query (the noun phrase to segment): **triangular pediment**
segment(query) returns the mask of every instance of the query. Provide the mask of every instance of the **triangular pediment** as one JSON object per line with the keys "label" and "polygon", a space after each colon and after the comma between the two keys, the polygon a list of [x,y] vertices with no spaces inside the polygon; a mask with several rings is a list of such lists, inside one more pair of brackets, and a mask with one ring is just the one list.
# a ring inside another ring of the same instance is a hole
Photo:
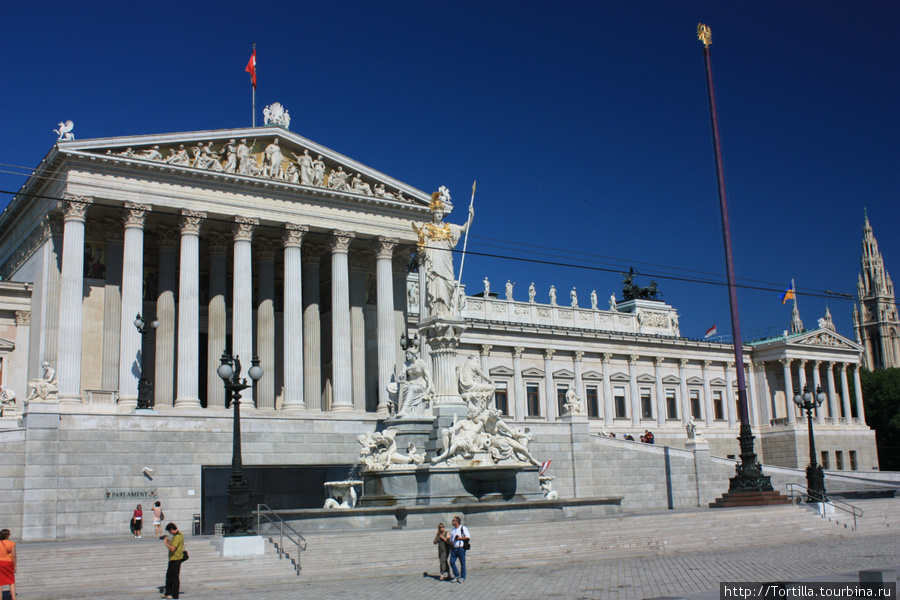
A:
{"label": "triangular pediment", "polygon": [[489,370],[489,374],[493,377],[511,377],[514,375],[514,371],[508,367],[504,366],[497,366]]}
{"label": "triangular pediment", "polygon": [[15,342],[2,338],[0,338],[0,351],[11,351],[15,349]]}
{"label": "triangular pediment", "polygon": [[721,378],[715,378],[711,380],[710,381],[710,385],[713,386],[725,386],[727,385],[725,380]]}
{"label": "triangular pediment", "polygon": [[522,373],[523,377],[536,377],[540,378],[544,377],[544,371],[538,368],[534,367],[526,368]]}
{"label": "triangular pediment", "polygon": [[648,374],[639,374],[636,379],[638,383],[655,383],[657,379],[653,376]]}
{"label": "triangular pediment", "polygon": [[583,380],[603,380],[603,374],[595,370],[589,370],[582,375]]}
{"label": "triangular pediment", "polygon": [[681,379],[679,377],[671,375],[666,375],[668,376],[663,377],[662,382],[665,384],[679,384],[681,383]]}
{"label": "triangular pediment", "polygon": [[630,377],[626,373],[620,372],[616,372],[610,376],[610,381],[621,382],[630,382]]}
{"label": "triangular pediment", "polygon": [[799,336],[790,339],[788,343],[809,346],[824,346],[856,351],[862,351],[861,346],[829,329],[818,329],[813,331],[807,332]]}
{"label": "triangular pediment", "polygon": [[687,379],[687,384],[692,385],[701,385],[701,387],[704,383],[704,380],[700,377],[692,376]]}
{"label": "triangular pediment", "polygon": [[110,165],[138,170],[212,178],[240,185],[291,188],[316,196],[337,198],[342,197],[374,203],[423,207],[428,205],[431,196],[352,159],[281,127],[267,127],[64,141],[58,143],[59,152],[70,155],[83,155],[94,162],[102,161]]}
{"label": "triangular pediment", "polygon": [[553,372],[554,379],[574,379],[575,376],[573,372],[567,369],[560,369]]}

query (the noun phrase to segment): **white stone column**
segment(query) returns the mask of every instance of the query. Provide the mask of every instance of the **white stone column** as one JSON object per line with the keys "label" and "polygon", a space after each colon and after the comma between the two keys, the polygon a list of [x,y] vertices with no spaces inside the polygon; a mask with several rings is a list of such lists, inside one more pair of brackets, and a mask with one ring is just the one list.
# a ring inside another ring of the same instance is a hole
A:
{"label": "white stone column", "polygon": [[689,362],[685,357],[679,360],[679,396],[678,401],[683,425],[687,425],[691,419],[691,413],[690,400],[688,396],[686,371],[686,367]]}
{"label": "white stone column", "polygon": [[[388,394],[387,389],[397,358],[396,352],[399,347],[399,335],[396,330],[395,278],[392,267],[394,249],[397,243],[396,239],[379,236],[373,244],[376,257],[376,308],[378,363],[378,400],[376,414],[385,415],[389,412],[387,408]],[[405,295],[401,299],[406,300]]]}
{"label": "white stone column", "polygon": [[[801,394],[807,385],[806,374],[806,365],[808,361],[805,359],[799,359],[798,362],[799,363],[798,370],[798,383],[797,392],[798,390]],[[793,389],[791,395],[789,399],[793,399]]]}
{"label": "white stone column", "polygon": [[524,381],[522,375],[521,359],[524,351],[524,347],[513,347],[512,351],[514,376],[514,402],[515,410],[514,419],[520,421],[524,421],[527,415],[526,396]]}
{"label": "white stone column", "polygon": [[613,355],[612,353],[602,353],[601,360],[603,380],[603,415],[604,423],[608,425],[614,422],[615,415],[615,409],[613,405],[612,388],[610,380],[609,365],[611,359]]}
{"label": "white stone column", "polygon": [[656,400],[657,422],[657,426],[661,428],[665,425],[667,415],[667,411],[665,395],[663,388],[662,376],[662,366],[664,361],[664,357],[654,357],[654,366],[655,388]]}
{"label": "white stone column", "polygon": [[352,398],[351,341],[348,252],[350,243],[354,236],[351,232],[335,230],[331,238],[332,264],[332,342],[333,396],[332,412],[353,410]]}
{"label": "white stone column", "polygon": [[[795,423],[796,419],[794,410],[793,395],[794,395],[792,378],[791,373],[791,358],[783,357],[779,359],[783,367],[783,373],[785,384],[785,396],[786,414],[788,423]],[[777,413],[772,417],[777,419]]]}
{"label": "white stone column", "polygon": [[841,376],[842,400],[842,413],[846,424],[852,424],[852,414],[851,410],[849,389],[847,371],[847,364],[842,362],[840,366]]}
{"label": "white stone column", "polygon": [[231,236],[217,232],[209,232],[204,237],[207,242],[210,264],[209,279],[207,365],[207,408],[225,409],[225,396],[223,383],[217,372],[221,357],[227,346],[227,309],[226,305],[227,283],[227,254]]}
{"label": "white stone column", "polygon": [[352,256],[349,256],[349,289],[351,344],[351,378],[352,402],[354,410],[364,412],[366,408],[366,339],[365,335],[366,275],[367,257],[359,251],[355,250]]}
{"label": "white stone column", "polygon": [[[245,374],[250,367],[253,356],[252,289],[252,241],[254,230],[259,224],[259,219],[235,216],[233,227],[234,241],[232,323],[232,355],[239,357]],[[249,409],[255,405],[247,399],[251,397],[249,391],[242,400],[242,404],[246,404]]]}
{"label": "white stone column", "polygon": [[757,393],[757,388],[756,373],[760,371],[760,367],[764,368],[764,364],[759,364],[746,362],[744,365],[746,373],[748,404],[748,411],[749,423],[752,425],[759,425],[759,397]]}
{"label": "white stone column", "polygon": [[30,340],[31,310],[15,310],[15,353],[9,378],[3,383],[14,391],[21,390],[21,395],[17,401],[17,411],[21,412],[23,408],[23,401],[26,396],[27,384],[27,372]]}
{"label": "white stone column", "polygon": [[281,244],[275,240],[263,238],[257,241],[256,248],[258,288],[257,319],[257,341],[256,346],[261,368],[270,376],[261,378],[256,385],[257,405],[258,409],[275,410],[275,377],[277,369],[275,359],[274,262],[276,252]]}
{"label": "white stone column", "polygon": [[552,359],[555,349],[544,349],[545,392],[546,402],[546,417],[548,421],[555,421],[558,416],[557,406],[558,402],[554,381],[552,367]]}
{"label": "white stone column", "polygon": [[712,398],[709,379],[709,368],[713,362],[709,360],[704,360],[701,364],[701,374],[703,381],[704,404],[705,422],[707,427],[712,427],[714,423],[714,414]]}
{"label": "white stone column", "polygon": [[573,354],[574,380],[575,390],[576,395],[581,401],[584,414],[587,414],[587,403],[583,379],[583,363],[584,351],[575,351]]}
{"label": "white stone column", "polygon": [[60,293],[59,328],[57,355],[58,398],[60,403],[77,404],[82,402],[81,387],[81,353],[82,339],[84,243],[84,232],[85,216],[88,208],[93,202],[92,198],[66,194],[59,205],[64,214],[63,254]]}
{"label": "white stone column", "polygon": [[490,344],[482,344],[480,348],[479,359],[480,357],[480,367],[485,374],[488,374],[489,369],[488,362],[491,350],[493,346]]}
{"label": "white stone column", "polygon": [[184,209],[181,213],[181,238],[179,280],[177,382],[176,408],[197,408],[201,406],[198,392],[199,384],[199,238],[201,223],[207,213]]}
{"label": "white stone column", "polygon": [[121,292],[122,288],[124,230],[123,223],[117,219],[105,219],[103,224],[106,231],[106,276],[104,290],[102,358],[101,390],[118,390],[120,351],[120,336],[122,300]]}
{"label": "white stone column", "polygon": [[325,250],[318,246],[306,244],[303,249],[302,262],[303,341],[304,399],[308,410],[322,410],[321,353],[320,292],[320,262]]}
{"label": "white stone column", "polygon": [[281,410],[289,412],[305,410],[306,406],[304,398],[303,315],[303,294],[302,241],[309,228],[302,225],[287,223],[283,234],[284,250],[284,330],[285,334],[284,345],[284,398]]}
{"label": "white stone column", "polygon": [[[393,365],[403,365],[405,361],[405,351],[399,346],[399,340],[401,333],[407,332],[408,327],[407,286],[407,280],[409,260],[408,252],[394,248],[392,262],[394,317],[394,324],[392,336],[392,348],[396,358],[391,361],[390,369],[393,373]],[[419,355],[426,364],[431,364],[428,344],[426,344],[423,334],[419,332],[420,338]]]}
{"label": "white stone column", "polygon": [[[143,297],[144,227],[146,217],[152,208],[148,205],[126,202],[124,206],[124,247],[121,308],[119,329],[120,341],[119,374],[119,410],[125,413],[137,407],[138,383],[141,378],[142,356],[142,337],[134,325],[137,314],[142,312]],[[153,316],[142,315],[148,324]]]}
{"label": "white stone column", "polygon": [[860,375],[859,373],[860,369],[860,365],[855,365],[854,372],[854,387],[856,408],[857,408],[858,421],[860,425],[866,425],[864,407],[861,384]]}
{"label": "white stone column", "polygon": [[828,393],[828,399],[827,397],[829,415],[832,419],[834,424],[838,423],[840,412],[837,407],[837,396],[833,370],[834,366],[834,362],[828,362],[826,365],[826,378]]}
{"label": "white stone column", "polygon": [[636,363],[640,357],[637,355],[630,355],[628,360],[629,370],[629,388],[631,399],[631,422],[632,426],[639,427],[641,422],[641,414],[640,397],[636,377]]}
{"label": "white stone column", "polygon": [[[817,392],[821,386],[820,369],[821,361],[814,361],[813,366],[813,394],[817,394]],[[820,406],[815,409],[815,414],[816,422],[820,424],[824,421],[824,408]]]}
{"label": "white stone column", "polygon": [[[727,414],[728,423],[730,427],[734,427],[739,422],[739,418],[737,411],[734,386],[735,374],[735,363],[729,361],[725,367],[726,390]],[[749,396],[748,401],[749,404]]]}
{"label": "white stone column", "polygon": [[[50,363],[54,367],[58,367],[57,352],[58,348],[61,286],[61,272],[63,244],[63,220],[62,215],[55,213],[49,213],[42,222],[48,247],[45,266],[46,280],[46,289],[43,293],[45,300],[46,321],[43,338],[38,343],[37,361],[33,362],[31,368],[37,368],[37,377],[41,374],[40,364],[45,361]],[[115,366],[118,370],[118,357]]]}
{"label": "white stone column", "polygon": [[156,300],[156,314],[159,324],[156,334],[154,401],[156,407],[173,406],[175,395],[175,341],[176,325],[175,292],[177,285],[177,249],[180,242],[180,232],[176,227],[158,226],[154,229],[158,245],[159,260],[158,265],[158,296]]}

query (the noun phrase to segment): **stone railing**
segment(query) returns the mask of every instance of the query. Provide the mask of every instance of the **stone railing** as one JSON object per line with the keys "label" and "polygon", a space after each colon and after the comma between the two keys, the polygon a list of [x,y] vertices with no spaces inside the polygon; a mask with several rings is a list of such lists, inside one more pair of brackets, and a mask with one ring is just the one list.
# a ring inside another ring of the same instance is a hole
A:
{"label": "stone railing", "polygon": [[85,389],[83,392],[83,403],[90,405],[105,405],[116,406],[118,399],[118,390],[93,390]]}

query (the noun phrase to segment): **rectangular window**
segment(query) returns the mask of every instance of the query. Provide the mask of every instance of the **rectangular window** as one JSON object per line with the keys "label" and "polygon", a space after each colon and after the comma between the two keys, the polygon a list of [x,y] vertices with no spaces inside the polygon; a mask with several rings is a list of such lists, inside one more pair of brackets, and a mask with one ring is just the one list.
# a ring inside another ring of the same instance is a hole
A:
{"label": "rectangular window", "polygon": [[858,470],[857,452],[853,450],[849,450],[850,469],[854,471]]}
{"label": "rectangular window", "polygon": [[829,452],[827,451],[822,451],[821,454],[821,465],[823,469],[828,469],[830,468],[829,461]]}
{"label": "rectangular window", "polygon": [[691,416],[698,420],[702,418],[700,398],[700,391],[695,389],[689,391],[689,395],[691,412]]}
{"label": "rectangular window", "polygon": [[844,470],[843,455],[843,451],[835,451],[835,461],[837,470]]}
{"label": "rectangular window", "polygon": [[586,395],[586,400],[588,415],[590,417],[596,418],[600,416],[599,405],[599,399],[598,388],[595,386],[587,386],[585,391]]}
{"label": "rectangular window", "polygon": [[528,384],[526,387],[526,395],[528,416],[540,416],[540,403],[539,386],[536,384]]}
{"label": "rectangular window", "polygon": [[716,420],[724,420],[724,407],[722,395],[722,391],[718,390],[712,392],[713,396],[714,418]]}
{"label": "rectangular window", "polygon": [[502,415],[507,416],[509,415],[508,406],[508,398],[507,389],[505,384],[498,384],[494,394],[495,403],[495,407],[500,411]]}
{"label": "rectangular window", "polygon": [[622,386],[616,386],[613,390],[615,413],[615,418],[623,419],[627,418],[625,388]]}
{"label": "rectangular window", "polygon": [[652,393],[650,388],[641,388],[640,393],[641,407],[642,419],[653,419],[652,402]]}
{"label": "rectangular window", "polygon": [[566,395],[568,391],[568,386],[558,386],[557,389],[558,415],[563,415],[565,412],[564,406],[566,402]]}
{"label": "rectangular window", "polygon": [[668,389],[665,391],[666,399],[667,415],[667,419],[672,420],[678,420],[677,407],[677,398],[675,389]]}

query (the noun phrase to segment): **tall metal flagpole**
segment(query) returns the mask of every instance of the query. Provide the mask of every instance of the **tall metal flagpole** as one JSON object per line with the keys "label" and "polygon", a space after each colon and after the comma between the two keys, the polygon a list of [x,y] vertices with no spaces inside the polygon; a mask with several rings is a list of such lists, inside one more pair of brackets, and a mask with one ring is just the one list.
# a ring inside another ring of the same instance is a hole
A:
{"label": "tall metal flagpole", "polygon": [[[772,492],[773,488],[769,477],[764,475],[754,450],[754,438],[750,427],[742,344],[735,278],[730,227],[716,105],[713,85],[711,61],[709,47],[712,42],[710,28],[702,23],[697,25],[697,36],[704,44],[703,52],[705,60],[707,85],[715,152],[716,167],[725,252],[726,268],[729,297],[740,415],[740,462],[736,468],[736,475],[730,480],[729,495],[737,493],[741,494],[767,492]],[[729,500],[726,496],[725,506]]]}
{"label": "tall metal flagpole", "polygon": [[255,119],[256,112],[255,111],[256,80],[256,46],[254,41],[253,46],[253,67],[254,71],[253,74],[252,97],[252,125],[255,129],[256,124]]}
{"label": "tall metal flagpole", "polygon": [[[466,253],[467,242],[469,234],[469,227],[467,227],[465,236],[460,268],[455,293],[454,304],[458,309],[459,305],[459,291],[461,284],[463,270]],[[472,192],[470,203],[469,212],[470,215],[474,204],[474,198],[477,180],[473,181]],[[470,217],[467,214],[467,222]]]}

